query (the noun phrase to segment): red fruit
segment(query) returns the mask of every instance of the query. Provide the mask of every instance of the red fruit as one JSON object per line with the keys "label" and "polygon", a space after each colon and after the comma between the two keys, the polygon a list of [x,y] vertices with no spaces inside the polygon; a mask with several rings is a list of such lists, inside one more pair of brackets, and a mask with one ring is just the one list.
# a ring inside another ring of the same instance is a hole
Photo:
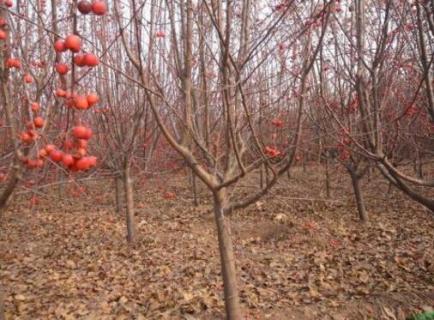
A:
{"label": "red fruit", "polygon": [[30,144],[33,140],[32,135],[31,135],[27,132],[22,132],[20,135],[20,139],[23,143],[28,144]]}
{"label": "red fruit", "polygon": [[38,131],[33,130],[29,130],[27,133],[29,134],[32,140],[36,140],[39,136],[40,135],[36,132]]}
{"label": "red fruit", "polygon": [[37,112],[40,110],[40,106],[39,103],[35,102],[34,102],[32,103],[31,104],[31,109],[33,112]]}
{"label": "red fruit", "polygon": [[91,53],[88,53],[84,55],[84,64],[90,67],[94,67],[98,65],[99,63],[99,59],[96,55]]}
{"label": "red fruit", "polygon": [[13,67],[19,69],[21,68],[21,63],[19,59],[14,59],[14,60],[13,64],[14,63]]}
{"label": "red fruit", "polygon": [[12,7],[13,5],[13,4],[12,0],[5,0],[5,5],[8,7]]}
{"label": "red fruit", "polygon": [[0,18],[0,27],[3,27],[7,25],[7,23],[5,19],[4,18]]}
{"label": "red fruit", "polygon": [[282,153],[281,152],[275,148],[267,146],[265,148],[265,153],[269,156],[273,158],[273,157],[277,157],[278,156]]}
{"label": "red fruit", "polygon": [[36,128],[42,128],[44,126],[44,122],[45,122],[43,118],[41,117],[38,117],[34,118],[34,124]]}
{"label": "red fruit", "polygon": [[69,68],[67,64],[63,63],[57,63],[55,67],[57,72],[61,75],[64,75],[68,73],[69,72]]}
{"label": "red fruit", "polygon": [[62,161],[63,164],[67,167],[68,167],[74,164],[74,159],[72,155],[70,154],[63,154]]}
{"label": "red fruit", "polygon": [[57,90],[56,88],[56,93],[55,93],[57,97],[66,97],[67,93],[65,90],[58,88]]}
{"label": "red fruit", "polygon": [[98,103],[99,102],[99,98],[97,94],[96,93],[92,93],[87,96],[87,99],[89,106],[92,106]]}
{"label": "red fruit", "polygon": [[15,68],[19,69],[21,66],[21,64],[19,60],[15,58],[8,58],[6,62],[6,67],[9,68]]}
{"label": "red fruit", "polygon": [[23,78],[25,83],[30,84],[33,82],[33,79],[31,75],[29,74],[25,74]]}
{"label": "red fruit", "polygon": [[85,170],[89,169],[91,165],[91,161],[90,161],[89,157],[84,157],[80,159],[76,162],[76,168],[79,170]]}
{"label": "red fruit", "polygon": [[0,29],[0,40],[6,40],[7,38],[7,33],[3,30]]}
{"label": "red fruit", "polygon": [[36,160],[32,159],[28,159],[26,163],[26,164],[28,168],[33,169],[37,167],[37,163]]}
{"label": "red fruit", "polygon": [[85,14],[87,14],[91,12],[92,10],[92,5],[89,1],[83,0],[81,1],[79,1],[78,6],[77,6],[80,13]]}
{"label": "red fruit", "polygon": [[81,54],[77,54],[79,55],[75,55],[73,60],[74,60],[75,65],[80,66],[78,67],[82,67],[86,65],[85,60],[85,55]]}
{"label": "red fruit", "polygon": [[94,0],[92,4],[92,10],[94,14],[99,15],[103,15],[106,13],[107,9],[107,7],[104,1],[98,0]]}
{"label": "red fruit", "polygon": [[156,33],[156,37],[159,38],[164,38],[166,35],[164,31],[157,31]]}
{"label": "red fruit", "polygon": [[38,156],[41,158],[43,158],[47,156],[48,155],[48,151],[47,153],[46,149],[41,149],[40,151],[39,149]]}
{"label": "red fruit", "polygon": [[73,34],[66,37],[65,42],[65,48],[68,49],[73,52],[79,52],[81,48],[81,40],[79,36]]}
{"label": "red fruit", "polygon": [[57,148],[52,144],[49,144],[45,146],[45,149],[48,155],[50,155],[52,151],[53,151]]}
{"label": "red fruit", "polygon": [[50,154],[50,158],[53,160],[51,161],[58,162],[62,161],[63,157],[63,153],[61,151],[57,150],[53,150]]}
{"label": "red fruit", "polygon": [[89,104],[87,98],[84,96],[77,96],[73,98],[74,107],[81,110],[84,110],[89,108]]}
{"label": "red fruit", "polygon": [[37,159],[35,160],[36,162],[36,167],[39,168],[43,167],[44,163],[43,159]]}
{"label": "red fruit", "polygon": [[283,127],[283,123],[284,124],[282,120],[277,118],[273,119],[271,122],[275,127],[279,128]]}
{"label": "red fruit", "polygon": [[89,139],[91,138],[93,133],[91,128],[87,128],[85,136],[84,140],[85,139]]}
{"label": "red fruit", "polygon": [[54,48],[57,53],[60,53],[66,51],[67,49],[65,45],[65,42],[63,40],[59,39],[57,40],[56,40],[54,44]]}
{"label": "red fruit", "polygon": [[72,132],[74,137],[78,139],[86,139],[86,140],[90,138],[92,134],[92,130],[83,126],[77,126],[73,128]]}

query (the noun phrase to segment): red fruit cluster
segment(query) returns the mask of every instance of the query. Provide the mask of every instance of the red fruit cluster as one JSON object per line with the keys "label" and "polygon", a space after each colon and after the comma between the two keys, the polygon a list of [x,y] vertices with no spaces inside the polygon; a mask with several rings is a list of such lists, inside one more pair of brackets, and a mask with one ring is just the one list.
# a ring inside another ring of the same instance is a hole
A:
{"label": "red fruit cluster", "polygon": [[271,121],[272,125],[276,127],[276,128],[280,128],[283,127],[284,122],[280,119],[278,118],[276,118]]}
{"label": "red fruit cluster", "polygon": [[77,126],[72,129],[72,140],[66,140],[63,146],[65,152],[58,149],[53,145],[48,145],[40,151],[40,156],[43,157],[49,156],[52,161],[63,165],[67,169],[74,171],[85,171],[97,165],[97,158],[93,156],[87,156],[88,141],[92,136],[93,133],[91,129],[83,126]]}
{"label": "red fruit cluster", "polygon": [[37,115],[37,114],[40,110],[40,106],[38,102],[33,102],[29,105],[34,115],[33,120],[34,121],[30,121],[26,124],[27,130],[24,131],[20,133],[19,137],[22,143],[25,144],[30,144],[34,142],[38,137],[39,139],[39,133],[35,130],[43,127],[45,123],[45,121],[42,117]]}
{"label": "red fruit cluster", "polygon": [[106,14],[107,10],[107,6],[105,2],[100,0],[95,0],[91,3],[90,1],[85,0],[81,0],[80,2],[79,0],[77,7],[80,13],[84,14],[84,15],[88,14],[92,12],[96,15],[97,15],[101,16]]}
{"label": "red fruit cluster", "polygon": [[[7,22],[3,19],[1,19],[0,24],[0,40],[4,41],[5,40],[7,39],[8,35],[7,31],[3,29],[7,26]],[[8,7],[12,7],[13,3],[11,0],[1,0],[0,3],[5,5]]]}
{"label": "red fruit cluster", "polygon": [[[92,53],[82,53],[78,54],[81,50],[81,40],[79,36],[73,34],[68,36],[63,40],[59,39],[54,44],[54,49],[58,54],[69,50],[74,54],[73,61],[76,66],[81,67],[87,66],[92,68],[97,66],[100,62],[98,57]],[[86,110],[99,102],[99,98],[97,94],[93,93],[90,93],[86,95],[81,95],[69,92],[59,87],[54,94],[60,98],[65,98],[67,106],[80,110]],[[105,2],[101,1],[95,1],[91,4],[87,1],[80,1],[78,7],[81,12],[91,12],[87,10],[92,10],[96,14],[106,10]],[[70,68],[66,63],[59,63],[54,67],[59,75],[65,75],[69,72]]]}
{"label": "red fruit cluster", "polygon": [[[65,140],[62,151],[54,149],[49,154],[52,161],[62,163],[64,167],[72,171],[84,171],[96,166],[97,158],[93,156],[88,156],[88,142],[92,135],[92,129],[82,125],[78,125],[71,129],[71,139]],[[69,50],[73,55],[73,64],[79,67],[96,67],[99,63],[99,59],[94,53],[80,53],[82,50],[82,43],[81,39],[78,35],[72,34],[67,36],[64,40],[59,39],[54,44],[54,50],[59,54]],[[66,105],[77,110],[86,110],[93,106],[99,102],[99,96],[95,93],[91,93],[83,95],[68,91],[62,88],[57,88],[54,95],[65,100]],[[92,2],[82,0],[77,3],[78,10],[83,14],[87,14],[92,12],[96,15],[103,15],[107,12],[107,7],[104,1],[96,0]],[[58,63],[55,67],[56,71],[62,76],[67,74],[70,70],[70,66],[64,63]]]}
{"label": "red fruit cluster", "polygon": [[29,84],[33,83],[33,77],[29,74],[28,73],[24,75],[23,78],[24,83]]}
{"label": "red fruit cluster", "polygon": [[95,93],[90,93],[86,95],[81,95],[67,91],[64,90],[60,88],[56,89],[55,95],[60,98],[64,98],[66,101],[67,106],[68,106],[77,110],[86,110],[97,104],[100,100],[98,95]]}
{"label": "red fruit cluster", "polygon": [[73,171],[82,171],[87,170],[95,166],[97,162],[97,158],[93,156],[87,156],[88,152],[87,149],[88,145],[88,141],[92,136],[93,133],[91,129],[81,125],[72,128],[72,133],[73,141],[67,141],[65,144],[65,149],[69,149],[74,148],[74,154],[67,154],[62,160],[63,164],[69,169]]}
{"label": "red fruit cluster", "polygon": [[99,59],[95,54],[89,53],[85,53],[87,54],[80,54],[75,56],[74,59],[74,64],[78,66],[78,67],[82,67],[87,66],[93,68],[91,67],[96,67],[99,63]]}
{"label": "red fruit cluster", "polygon": [[21,63],[19,59],[15,58],[8,58],[6,61],[6,67],[10,69],[13,68],[20,69],[21,67]]}
{"label": "red fruit cluster", "polygon": [[156,35],[157,38],[164,38],[166,35],[164,31],[157,31],[155,35]]}
{"label": "red fruit cluster", "polygon": [[271,158],[274,158],[282,154],[281,153],[281,152],[275,148],[274,147],[266,146],[265,149],[265,154]]}
{"label": "red fruit cluster", "polygon": [[13,5],[13,1],[11,0],[0,0],[0,4],[3,4],[7,6],[8,7],[12,7]]}

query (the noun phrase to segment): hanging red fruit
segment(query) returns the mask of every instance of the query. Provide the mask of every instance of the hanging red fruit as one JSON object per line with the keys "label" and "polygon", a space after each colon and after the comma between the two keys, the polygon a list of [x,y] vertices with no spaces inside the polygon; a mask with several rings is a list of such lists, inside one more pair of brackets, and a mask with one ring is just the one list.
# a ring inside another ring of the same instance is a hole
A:
{"label": "hanging red fruit", "polygon": [[33,82],[33,77],[29,74],[25,74],[23,78],[25,83],[28,84],[34,83]]}
{"label": "hanging red fruit", "polygon": [[52,161],[56,162],[60,162],[61,161],[63,157],[63,153],[61,151],[57,150],[53,150],[50,154],[50,159],[51,157]]}
{"label": "hanging red fruit", "polygon": [[99,101],[99,96],[95,93],[90,93],[87,97],[87,99],[89,106],[92,106],[98,103]]}
{"label": "hanging red fruit", "polygon": [[94,0],[92,4],[92,10],[95,15],[101,15],[99,16],[105,15],[105,14],[107,10],[107,6],[104,1],[98,0]]}
{"label": "hanging red fruit", "polygon": [[41,128],[43,127],[45,122],[43,118],[41,117],[35,117],[34,120],[34,126],[37,128]]}
{"label": "hanging red fruit", "polygon": [[62,161],[63,164],[67,167],[68,167],[74,164],[74,159],[72,155],[70,154],[63,154]]}
{"label": "hanging red fruit", "polygon": [[99,63],[99,59],[96,55],[91,53],[88,53],[84,55],[84,64],[90,67],[94,67],[98,65]]}
{"label": "hanging red fruit", "polygon": [[80,13],[85,14],[85,15],[90,13],[92,10],[92,5],[89,1],[83,0],[81,1],[79,1],[77,6]]}
{"label": "hanging red fruit", "polygon": [[81,54],[77,54],[76,56],[75,54],[73,61],[74,59],[74,64],[80,67],[82,67],[86,65],[84,58],[85,58],[85,55]]}
{"label": "hanging red fruit", "polygon": [[73,34],[66,37],[65,42],[65,48],[75,53],[79,52],[81,49],[81,40],[79,36]]}
{"label": "hanging red fruit", "polygon": [[66,74],[69,72],[69,68],[67,64],[63,63],[59,63],[57,64],[56,64],[55,68],[57,72],[61,75],[65,75]]}
{"label": "hanging red fruit", "polygon": [[63,40],[59,39],[57,40],[56,40],[54,44],[54,48],[57,53],[65,52],[67,49],[65,45],[65,42]]}
{"label": "hanging red fruit", "polygon": [[73,99],[74,107],[80,110],[84,110],[89,108],[89,104],[87,98],[84,96],[78,95]]}

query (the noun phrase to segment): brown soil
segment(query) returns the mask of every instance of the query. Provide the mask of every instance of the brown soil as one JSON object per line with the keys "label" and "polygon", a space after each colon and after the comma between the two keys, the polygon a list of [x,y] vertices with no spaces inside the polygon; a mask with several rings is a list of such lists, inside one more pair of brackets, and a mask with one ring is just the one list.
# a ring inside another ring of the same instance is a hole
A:
{"label": "brown soil", "polygon": [[[182,176],[170,181],[164,189],[176,193],[177,199],[166,200],[158,182],[148,181],[139,187],[136,195],[139,236],[135,246],[126,245],[124,217],[114,214],[113,195],[107,187],[107,182],[89,185],[80,197],[62,201],[56,199],[57,191],[53,190],[35,207],[28,208],[29,195],[21,195],[12,204],[0,227],[0,279],[6,298],[6,319],[224,319],[222,287],[215,231],[208,194],[204,188],[199,192],[200,206],[192,207],[190,189]],[[242,302],[247,319],[403,319],[410,314],[434,307],[434,217],[423,208],[408,200],[397,189],[386,195],[388,185],[379,179],[363,186],[371,221],[364,225],[358,222],[349,182],[343,174],[333,181],[333,201],[325,200],[322,188],[322,177],[316,167],[315,173],[296,170],[289,182],[285,177],[273,191],[258,203],[236,213],[232,217]],[[252,180],[239,190],[247,193],[257,182]]]}

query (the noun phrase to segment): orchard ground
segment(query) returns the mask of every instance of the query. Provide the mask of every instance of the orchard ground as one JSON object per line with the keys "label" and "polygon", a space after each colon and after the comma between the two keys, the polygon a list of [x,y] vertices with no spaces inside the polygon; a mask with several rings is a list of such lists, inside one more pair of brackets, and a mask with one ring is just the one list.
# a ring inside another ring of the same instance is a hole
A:
{"label": "orchard ground", "polygon": [[[223,293],[215,228],[211,208],[211,200],[205,188],[200,188],[198,206],[194,208],[188,180],[182,173],[157,178],[136,178],[135,196],[138,239],[133,246],[126,245],[125,217],[115,213],[112,180],[92,181],[82,185],[85,190],[69,185],[63,190],[68,197],[61,200],[58,189],[44,190],[37,199],[19,190],[0,226],[0,280],[5,296],[6,319],[224,319]],[[235,213],[232,218],[239,283],[246,319],[403,319],[411,314],[434,308],[434,216],[394,188],[388,193],[388,184],[374,173],[369,184],[365,177],[363,189],[370,217],[370,223],[362,224],[358,221],[350,180],[344,173],[333,174],[331,199],[325,199],[322,168],[309,166],[305,173],[301,167],[293,169],[291,180],[283,178],[272,192],[255,205]],[[239,188],[241,192],[257,187],[258,180],[252,179]],[[164,199],[165,191],[176,193],[176,199]]]}

